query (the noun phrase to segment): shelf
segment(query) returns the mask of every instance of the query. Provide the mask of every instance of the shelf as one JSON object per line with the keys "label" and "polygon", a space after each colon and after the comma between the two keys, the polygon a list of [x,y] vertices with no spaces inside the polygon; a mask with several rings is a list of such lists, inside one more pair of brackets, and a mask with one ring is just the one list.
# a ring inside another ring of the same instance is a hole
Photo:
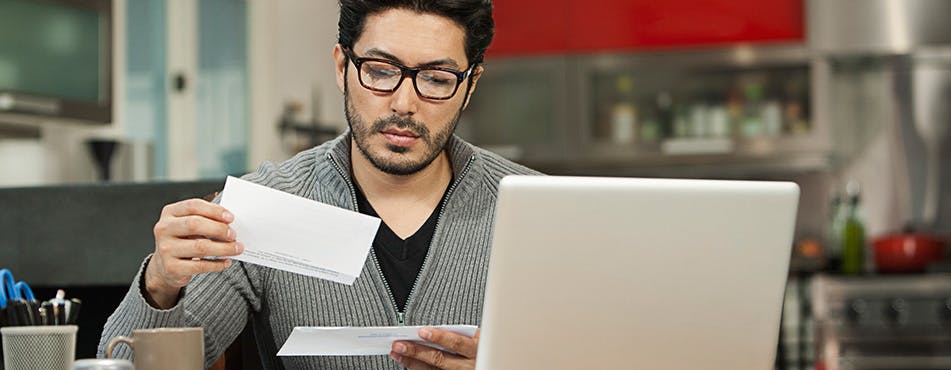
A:
{"label": "shelf", "polygon": [[41,135],[41,131],[38,125],[33,125],[17,123],[11,123],[4,119],[4,117],[0,114],[0,139],[7,139],[11,138],[20,139],[38,139]]}
{"label": "shelf", "polygon": [[762,178],[777,174],[786,177],[804,172],[829,171],[840,158],[831,138],[828,120],[822,115],[825,68],[803,45],[778,45],[774,46],[745,46],[638,53],[616,53],[592,55],[563,55],[494,61],[487,66],[494,78],[483,80],[459,128],[459,135],[502,156],[550,174],[732,178]]}
{"label": "shelf", "polygon": [[764,156],[742,155],[694,155],[668,156],[660,154],[639,156],[632,158],[591,158],[566,161],[518,161],[537,170],[554,175],[621,176],[696,178],[738,178],[785,177],[806,172],[826,171],[832,168],[833,159],[829,156],[817,153],[803,153],[794,155],[774,155]]}

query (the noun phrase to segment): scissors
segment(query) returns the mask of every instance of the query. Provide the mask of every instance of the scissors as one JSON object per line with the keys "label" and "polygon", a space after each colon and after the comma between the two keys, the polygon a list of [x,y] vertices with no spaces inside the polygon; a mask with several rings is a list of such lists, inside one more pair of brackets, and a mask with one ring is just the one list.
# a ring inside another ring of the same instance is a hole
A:
{"label": "scissors", "polygon": [[2,269],[0,272],[0,280],[2,280],[2,287],[0,287],[0,309],[5,308],[9,302],[26,300],[29,301],[35,301],[35,297],[30,286],[24,281],[16,282],[11,271],[7,269]]}
{"label": "scissors", "polygon": [[14,278],[9,269],[2,269],[0,272],[0,280],[2,280],[2,286],[0,286],[0,308],[6,308],[8,301],[19,299],[19,293],[16,288]]}
{"label": "scissors", "polygon": [[20,325],[37,325],[39,319],[39,315],[36,308],[39,304],[35,299],[34,293],[27,283],[22,281],[16,282],[10,270],[3,268],[0,272],[0,309],[3,309],[3,325],[17,326]]}

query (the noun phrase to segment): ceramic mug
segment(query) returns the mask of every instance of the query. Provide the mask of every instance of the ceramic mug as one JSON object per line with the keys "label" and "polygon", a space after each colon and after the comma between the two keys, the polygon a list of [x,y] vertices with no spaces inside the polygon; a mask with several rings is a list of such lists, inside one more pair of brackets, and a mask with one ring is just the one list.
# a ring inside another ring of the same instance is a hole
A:
{"label": "ceramic mug", "polygon": [[204,362],[203,328],[158,328],[156,329],[143,329],[133,330],[132,338],[121,336],[115,337],[108,343],[105,354],[107,358],[112,358],[113,351],[116,345],[123,343],[129,346],[133,352],[133,363],[136,370],[204,370]]}

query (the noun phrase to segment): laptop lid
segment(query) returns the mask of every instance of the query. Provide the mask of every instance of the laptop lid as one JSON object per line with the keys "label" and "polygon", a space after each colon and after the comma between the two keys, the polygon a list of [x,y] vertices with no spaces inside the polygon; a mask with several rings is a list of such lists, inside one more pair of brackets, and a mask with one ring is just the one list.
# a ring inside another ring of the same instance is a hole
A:
{"label": "laptop lid", "polygon": [[799,194],[797,184],[784,182],[761,182],[576,177],[509,176],[501,180],[477,364],[477,370],[582,369],[690,369],[761,370],[773,367]]}

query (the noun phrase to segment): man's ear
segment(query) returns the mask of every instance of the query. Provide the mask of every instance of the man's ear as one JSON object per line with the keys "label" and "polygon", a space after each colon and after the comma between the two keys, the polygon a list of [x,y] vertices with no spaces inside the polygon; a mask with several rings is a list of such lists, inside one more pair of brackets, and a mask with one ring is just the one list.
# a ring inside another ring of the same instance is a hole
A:
{"label": "man's ear", "polygon": [[332,55],[334,60],[335,73],[336,79],[336,83],[341,93],[344,93],[345,89],[345,72],[348,65],[348,59],[346,55],[343,50],[343,48],[340,44],[336,44],[333,49]]}
{"label": "man's ear", "polygon": [[470,101],[471,101],[471,97],[475,90],[477,85],[477,83],[481,76],[484,72],[484,68],[480,65],[477,65],[473,70],[471,78],[471,82],[466,98],[463,108],[464,111],[467,108]]}

